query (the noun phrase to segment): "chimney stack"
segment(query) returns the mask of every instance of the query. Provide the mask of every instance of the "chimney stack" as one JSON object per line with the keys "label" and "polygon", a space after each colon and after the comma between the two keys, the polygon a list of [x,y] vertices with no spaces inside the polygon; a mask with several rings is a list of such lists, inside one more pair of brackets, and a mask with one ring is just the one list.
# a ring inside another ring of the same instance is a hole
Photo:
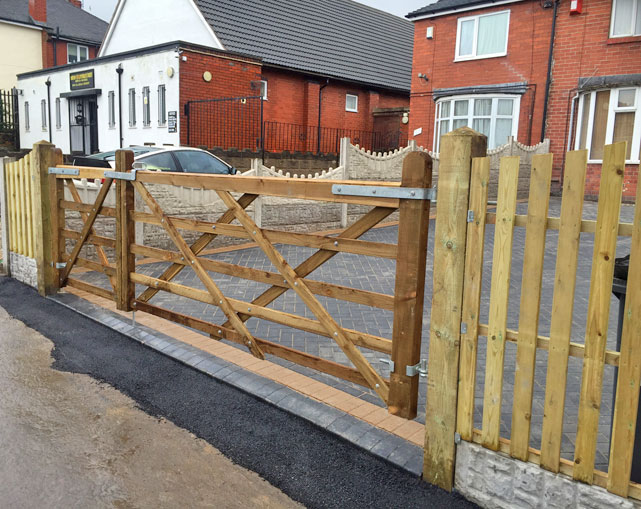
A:
{"label": "chimney stack", "polygon": [[69,0],[72,4],[79,8],[82,8],[82,0]]}
{"label": "chimney stack", "polygon": [[29,0],[29,14],[34,20],[39,22],[46,23],[47,19],[47,4],[46,0]]}

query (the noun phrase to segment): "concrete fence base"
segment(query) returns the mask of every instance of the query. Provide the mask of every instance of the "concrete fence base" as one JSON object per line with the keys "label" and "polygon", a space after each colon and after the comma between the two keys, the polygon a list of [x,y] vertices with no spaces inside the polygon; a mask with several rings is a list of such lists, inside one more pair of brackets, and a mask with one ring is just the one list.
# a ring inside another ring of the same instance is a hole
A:
{"label": "concrete fence base", "polygon": [[21,282],[35,288],[38,288],[38,281],[37,276],[38,274],[36,260],[32,258],[16,253],[10,251],[10,257],[9,264],[11,268],[11,276]]}
{"label": "concrete fence base", "polygon": [[514,509],[518,508],[537,509],[594,509],[617,508],[626,509],[639,508],[641,505],[609,493],[605,489],[574,481],[566,476],[547,471],[534,464],[520,461],[503,454],[486,449],[479,445],[463,441],[458,445],[456,453],[455,488],[468,499],[485,508]]}

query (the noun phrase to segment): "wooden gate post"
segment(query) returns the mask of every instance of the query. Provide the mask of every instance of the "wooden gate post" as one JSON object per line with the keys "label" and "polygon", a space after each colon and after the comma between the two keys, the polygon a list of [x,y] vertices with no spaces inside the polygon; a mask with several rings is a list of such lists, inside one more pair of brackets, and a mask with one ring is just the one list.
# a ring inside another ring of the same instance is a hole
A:
{"label": "wooden gate post", "polygon": [[433,273],[433,289],[430,334],[423,479],[449,491],[453,489],[455,458],[455,440],[459,360],[465,253],[472,158],[486,156],[487,138],[469,128],[464,127],[444,135],[441,140],[438,186]]}
{"label": "wooden gate post", "polygon": [[[135,271],[135,256],[131,251],[130,246],[135,243],[135,225],[130,214],[135,211],[134,189],[132,183],[118,178],[116,182],[116,299],[117,309],[124,311],[131,311],[135,290],[135,286],[130,277],[130,273]],[[131,172],[134,156],[133,152],[128,150],[117,150],[116,155],[116,172]]]}
{"label": "wooden gate post", "polygon": [[58,232],[53,230],[58,224],[57,180],[54,175],[49,176],[48,169],[62,163],[62,157],[61,152],[57,150],[54,145],[45,141],[41,141],[33,145],[33,151],[31,155],[31,166],[33,218],[37,272],[38,292],[43,296],[56,293],[59,288],[58,272],[55,267],[58,255],[57,248],[57,238]]}
{"label": "wooden gate post", "polygon": [[[392,356],[395,368],[390,375],[390,391],[388,403],[389,412],[407,419],[414,419],[417,413],[419,375],[408,376],[405,368],[418,364],[420,360],[425,277],[430,205],[430,200],[401,199],[399,209],[398,250],[396,270]],[[411,152],[403,160],[401,187],[422,188],[430,188],[432,180],[432,161],[429,155],[423,152]]]}

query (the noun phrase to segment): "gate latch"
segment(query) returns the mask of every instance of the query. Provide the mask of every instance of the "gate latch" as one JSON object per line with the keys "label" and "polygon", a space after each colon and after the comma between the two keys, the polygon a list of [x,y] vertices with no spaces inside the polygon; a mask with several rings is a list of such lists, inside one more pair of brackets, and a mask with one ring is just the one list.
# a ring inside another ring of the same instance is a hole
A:
{"label": "gate latch", "polygon": [[130,172],[126,172],[106,171],[104,173],[104,178],[110,178],[118,180],[136,181],[136,169],[132,169]]}
{"label": "gate latch", "polygon": [[395,368],[395,364],[393,360],[384,358],[380,358],[379,361],[383,363],[388,364],[390,372],[393,372]]}
{"label": "gate latch", "polygon": [[419,363],[415,365],[406,367],[406,375],[412,377],[418,375],[422,377],[427,377],[427,373],[428,359],[421,359]]}
{"label": "gate latch", "polygon": [[66,262],[56,262],[55,264],[55,268],[58,269],[62,269],[66,268]]}

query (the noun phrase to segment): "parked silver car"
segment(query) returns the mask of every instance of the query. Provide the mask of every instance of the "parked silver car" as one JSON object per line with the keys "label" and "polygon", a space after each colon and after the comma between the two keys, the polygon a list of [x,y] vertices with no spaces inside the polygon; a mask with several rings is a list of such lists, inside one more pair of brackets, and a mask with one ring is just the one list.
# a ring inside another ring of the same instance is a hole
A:
{"label": "parked silver car", "polygon": [[[195,148],[181,147],[133,146],[126,149],[134,151],[134,161],[139,168],[155,171],[162,171],[233,175],[237,172],[235,168],[207,151]],[[74,164],[80,166],[115,167],[115,151],[108,151],[74,159]]]}

